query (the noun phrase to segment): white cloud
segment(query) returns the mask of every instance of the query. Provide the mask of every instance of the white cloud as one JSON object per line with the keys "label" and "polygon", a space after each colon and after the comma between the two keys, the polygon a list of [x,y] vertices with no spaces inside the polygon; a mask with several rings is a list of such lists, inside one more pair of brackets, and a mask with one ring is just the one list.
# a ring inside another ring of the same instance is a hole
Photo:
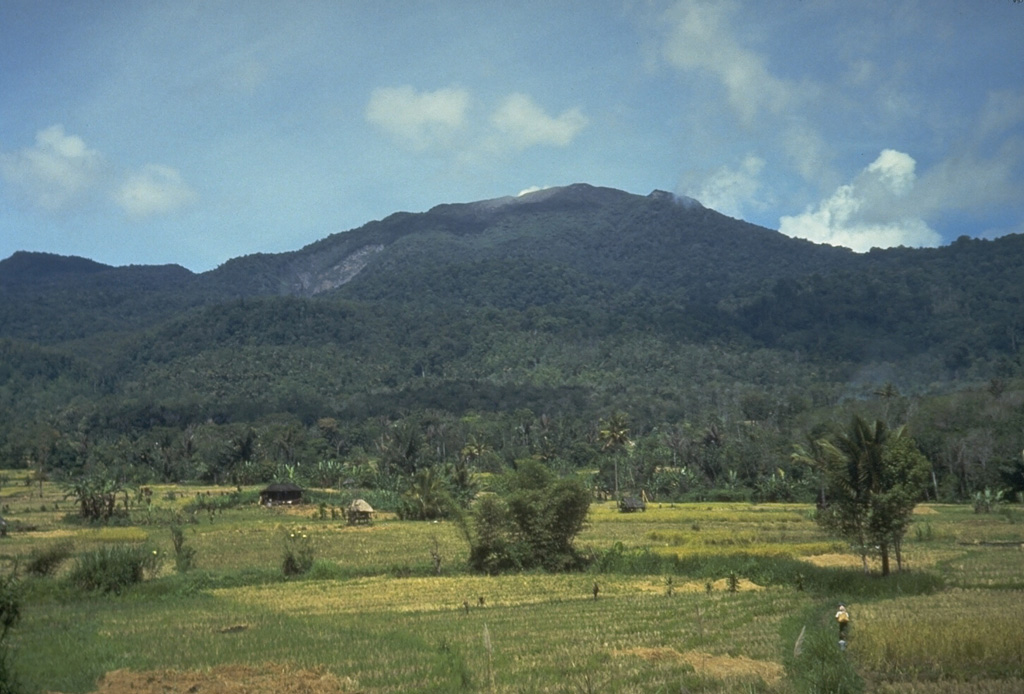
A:
{"label": "white cloud", "polygon": [[910,246],[914,247],[939,245],[940,237],[913,208],[900,201],[913,191],[916,180],[916,161],[907,154],[887,148],[850,183],[839,187],[831,196],[798,215],[780,217],[780,231],[788,236],[845,247],[861,252],[877,247]]}
{"label": "white cloud", "polygon": [[804,125],[794,125],[786,129],[782,136],[782,147],[789,160],[802,177],[809,181],[820,180],[826,174],[831,153],[828,145],[823,137],[816,131]]}
{"label": "white cloud", "polygon": [[662,47],[662,55],[672,65],[680,69],[705,71],[716,77],[725,87],[730,105],[735,109],[745,124],[751,125],[762,112],[780,113],[791,101],[793,88],[789,83],[774,76],[767,67],[764,57],[742,46],[736,39],[730,21],[733,7],[731,3],[702,0],[682,0],[665,14],[668,32]]}
{"label": "white cloud", "polygon": [[1018,171],[1024,158],[1024,152],[1019,145],[1011,141],[1005,144],[990,157],[983,157],[974,152],[964,152],[953,154],[935,165],[922,175],[907,201],[924,214],[938,214],[950,209],[982,209],[986,206],[1020,202],[1019,176]]}
{"label": "white cloud", "polygon": [[129,216],[136,219],[154,215],[171,213],[191,203],[196,197],[195,192],[185,183],[177,170],[166,166],[151,164],[130,175],[114,193],[114,200]]}
{"label": "white cloud", "polygon": [[151,164],[131,174],[114,189],[110,168],[98,151],[87,146],[81,137],[67,134],[60,123],[39,131],[36,135],[35,145],[9,154],[0,154],[0,175],[32,204],[51,212],[64,211],[80,205],[92,195],[106,195],[131,217],[138,218],[175,211],[194,200],[196,193],[184,182],[179,171],[166,166]]}
{"label": "white cloud", "polygon": [[66,134],[60,123],[37,132],[34,146],[10,154],[0,154],[0,175],[35,205],[51,211],[61,210],[79,201],[88,190],[97,184],[102,169],[102,159],[98,152],[89,148],[80,137]]}
{"label": "white cloud", "polygon": [[421,150],[448,143],[453,135],[466,125],[466,115],[470,105],[470,96],[466,90],[455,88],[445,88],[430,92],[418,92],[412,87],[407,85],[398,87],[386,87],[375,89],[372,93],[364,115],[368,122],[401,139],[415,149]]}
{"label": "white cloud", "polygon": [[762,187],[760,177],[766,161],[754,155],[747,155],[738,168],[722,167],[700,184],[695,190],[687,189],[685,194],[696,198],[705,206],[716,210],[724,214],[738,218],[742,217],[745,209],[763,206],[757,197]]}
{"label": "white cloud", "polygon": [[527,95],[519,93],[514,93],[505,98],[491,118],[491,124],[509,146],[519,151],[536,145],[546,145],[564,147],[571,143],[587,124],[587,118],[577,109],[571,109],[564,112],[556,118],[550,116]]}
{"label": "white cloud", "polygon": [[448,149],[463,164],[477,164],[511,152],[519,152],[535,146],[567,147],[587,125],[588,121],[578,108],[568,109],[556,117],[550,115],[527,94],[512,93],[501,100],[486,121],[470,119],[471,94],[465,89],[446,88],[431,92],[420,92],[409,86],[390,88],[378,88],[373,91],[365,111],[366,120],[418,151]]}
{"label": "white cloud", "polygon": [[1024,93],[1004,90],[989,93],[980,117],[979,131],[982,136],[1000,134],[1024,122]]}
{"label": "white cloud", "polygon": [[878,181],[894,195],[901,196],[905,194],[913,187],[916,177],[915,171],[916,163],[914,159],[905,153],[890,149],[885,149],[880,154],[877,159],[868,166],[866,172],[876,174]]}

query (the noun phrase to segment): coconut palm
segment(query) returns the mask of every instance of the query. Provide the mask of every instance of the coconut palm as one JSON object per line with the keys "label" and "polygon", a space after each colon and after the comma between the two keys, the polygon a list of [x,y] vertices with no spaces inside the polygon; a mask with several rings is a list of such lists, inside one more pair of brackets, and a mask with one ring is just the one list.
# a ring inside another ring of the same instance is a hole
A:
{"label": "coconut palm", "polygon": [[602,450],[613,454],[614,472],[614,493],[617,501],[619,498],[619,485],[618,454],[623,450],[631,448],[633,444],[629,437],[629,424],[628,415],[622,412],[616,411],[606,420],[601,420],[598,437],[602,444]]}
{"label": "coconut palm", "polygon": [[424,467],[416,471],[411,480],[409,486],[403,494],[401,514],[404,519],[421,520],[429,520],[446,517],[452,508],[451,498],[443,477],[435,467]]}
{"label": "coconut palm", "polygon": [[880,419],[871,424],[855,415],[849,429],[832,440],[823,439],[812,443],[811,453],[799,448],[793,457],[794,461],[810,464],[821,472],[827,496],[823,494],[817,517],[820,524],[851,541],[860,551],[866,573],[868,553],[877,551],[881,559],[883,576],[889,573],[890,552],[895,551],[900,564],[900,543],[915,505],[922,495],[927,478],[928,463],[902,429],[889,430]]}

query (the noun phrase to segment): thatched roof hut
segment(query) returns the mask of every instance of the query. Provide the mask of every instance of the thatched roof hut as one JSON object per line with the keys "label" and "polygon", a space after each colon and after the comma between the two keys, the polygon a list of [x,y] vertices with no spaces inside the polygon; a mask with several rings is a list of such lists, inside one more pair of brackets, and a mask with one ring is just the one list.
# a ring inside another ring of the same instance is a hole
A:
{"label": "thatched roof hut", "polygon": [[264,505],[287,504],[301,503],[303,491],[301,487],[291,483],[274,483],[265,488],[260,494],[260,503]]}
{"label": "thatched roof hut", "polygon": [[373,508],[363,499],[356,499],[347,507],[346,514],[349,524],[363,523],[367,524],[371,523],[374,512]]}

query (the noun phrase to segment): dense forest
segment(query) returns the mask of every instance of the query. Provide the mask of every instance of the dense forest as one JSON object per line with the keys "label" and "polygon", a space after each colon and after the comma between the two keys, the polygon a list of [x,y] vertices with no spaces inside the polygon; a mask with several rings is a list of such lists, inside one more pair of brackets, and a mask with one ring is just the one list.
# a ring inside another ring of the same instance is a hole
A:
{"label": "dense forest", "polygon": [[795,446],[846,425],[853,413],[907,428],[932,465],[930,495],[947,501],[1024,493],[1024,236],[959,240],[944,248],[874,250],[865,254],[795,240],[660,192],[640,196],[581,184],[514,198],[441,206],[422,214],[399,213],[286,254],[243,256],[201,275],[176,266],[110,267],[84,259],[22,252],[0,262],[0,468],[32,468],[37,476],[71,481],[89,475],[114,476],[126,484],[191,480],[243,484],[286,478],[321,487],[357,486],[386,507],[402,508],[403,498],[472,492],[473,472],[499,471],[536,459],[555,471],[583,473],[599,494],[625,490],[655,499],[813,499],[818,481],[791,457]]}

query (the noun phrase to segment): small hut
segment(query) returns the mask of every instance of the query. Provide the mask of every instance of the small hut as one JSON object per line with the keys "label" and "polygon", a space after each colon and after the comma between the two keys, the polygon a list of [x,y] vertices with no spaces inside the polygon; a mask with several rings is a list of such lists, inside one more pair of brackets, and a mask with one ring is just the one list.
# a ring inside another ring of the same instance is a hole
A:
{"label": "small hut", "polygon": [[301,503],[303,491],[301,487],[291,483],[276,483],[268,486],[260,493],[260,501],[261,505],[271,506],[281,504],[290,504]]}
{"label": "small hut", "polygon": [[355,499],[348,507],[346,511],[347,520],[350,525],[357,524],[371,524],[374,511],[372,507],[363,499]]}
{"label": "small hut", "polygon": [[632,497],[625,497],[619,501],[619,511],[623,513],[629,513],[646,510],[646,504],[642,498]]}

